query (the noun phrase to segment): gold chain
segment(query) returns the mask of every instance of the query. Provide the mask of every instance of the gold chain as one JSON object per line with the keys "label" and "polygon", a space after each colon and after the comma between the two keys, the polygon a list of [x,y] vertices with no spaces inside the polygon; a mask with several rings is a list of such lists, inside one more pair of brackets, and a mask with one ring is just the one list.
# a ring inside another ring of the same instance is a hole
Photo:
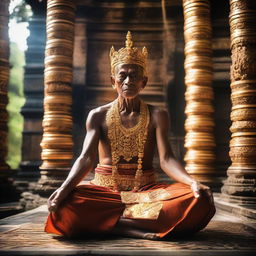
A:
{"label": "gold chain", "polygon": [[142,171],[142,161],[144,154],[144,147],[147,137],[149,121],[150,120],[148,107],[144,101],[140,100],[140,114],[138,123],[134,127],[128,128],[124,127],[121,122],[121,118],[119,112],[119,103],[117,98],[108,111],[106,117],[106,122],[108,129],[108,137],[110,141],[111,145],[112,163],[112,175],[114,182],[114,190],[118,190],[118,171],[117,164],[122,156],[128,163],[133,157],[138,156],[138,161],[137,170],[135,176],[134,188],[133,190],[137,191],[141,183]]}

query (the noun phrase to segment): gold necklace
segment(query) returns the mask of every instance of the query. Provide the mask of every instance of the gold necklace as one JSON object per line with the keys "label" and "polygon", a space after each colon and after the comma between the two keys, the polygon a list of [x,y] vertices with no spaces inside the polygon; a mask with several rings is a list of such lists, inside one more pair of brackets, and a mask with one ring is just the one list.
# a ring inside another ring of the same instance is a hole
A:
{"label": "gold necklace", "polygon": [[150,117],[148,108],[145,102],[141,100],[140,103],[140,111],[139,120],[137,124],[133,127],[129,128],[124,127],[121,122],[121,118],[119,112],[119,103],[117,98],[108,111],[106,117],[106,122],[108,129],[108,137],[110,141],[111,145],[112,163],[112,175],[114,182],[114,190],[118,190],[118,173],[117,164],[122,156],[128,163],[133,157],[138,156],[137,166],[137,170],[135,176],[134,188],[133,190],[137,191],[140,185],[143,172],[142,171],[142,161],[144,154],[144,146],[147,138],[148,128]]}

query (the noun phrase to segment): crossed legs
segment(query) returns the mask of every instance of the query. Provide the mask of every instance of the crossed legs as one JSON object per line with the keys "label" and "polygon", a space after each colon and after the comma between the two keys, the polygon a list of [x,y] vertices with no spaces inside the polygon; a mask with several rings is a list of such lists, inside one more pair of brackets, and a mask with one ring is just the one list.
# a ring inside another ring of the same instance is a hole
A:
{"label": "crossed legs", "polygon": [[141,228],[137,220],[132,219],[128,219],[121,217],[119,220],[119,221],[112,231],[112,233],[116,235],[120,235],[129,237],[145,239],[154,240],[158,240],[160,239],[157,233],[152,233],[152,232],[141,229]]}

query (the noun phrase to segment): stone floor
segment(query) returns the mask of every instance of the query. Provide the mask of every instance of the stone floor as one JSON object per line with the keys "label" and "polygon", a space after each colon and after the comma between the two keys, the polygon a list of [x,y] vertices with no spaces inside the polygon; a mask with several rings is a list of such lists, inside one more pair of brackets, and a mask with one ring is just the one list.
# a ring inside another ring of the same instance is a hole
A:
{"label": "stone floor", "polygon": [[153,241],[138,239],[110,237],[86,240],[76,240],[70,241],[57,236],[46,234],[43,230],[47,212],[46,206],[42,206],[33,210],[22,213],[0,220],[0,255],[95,255],[180,255],[194,255],[198,256],[205,255],[223,256],[228,255],[232,256],[237,255],[241,256],[246,255],[256,255],[256,233],[255,222],[247,221],[218,210],[216,215],[205,229],[191,237],[187,238],[178,238],[167,241]]}

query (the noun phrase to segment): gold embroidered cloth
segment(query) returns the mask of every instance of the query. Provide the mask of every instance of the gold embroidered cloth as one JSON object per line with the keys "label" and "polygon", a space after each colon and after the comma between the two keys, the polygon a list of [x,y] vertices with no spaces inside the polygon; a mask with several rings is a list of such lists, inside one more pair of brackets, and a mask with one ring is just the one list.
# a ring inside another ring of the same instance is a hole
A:
{"label": "gold embroidered cloth", "polygon": [[[132,164],[130,169],[129,163],[124,165],[118,165],[119,174],[118,177],[118,181],[117,179],[118,186],[121,191],[128,191],[133,189],[134,187],[135,181],[136,165]],[[93,184],[106,187],[113,189],[115,182],[115,181],[112,175],[112,171],[111,166],[105,165],[98,165],[96,169],[95,170],[95,174],[94,179],[90,182]],[[141,178],[141,186],[144,186],[148,184],[152,184],[156,182],[156,177],[154,171],[155,170],[146,170],[148,171],[144,171],[144,173],[142,177]]]}
{"label": "gold embroidered cloth", "polygon": [[123,191],[120,193],[122,202],[126,204],[139,203],[147,203],[160,201],[170,199],[171,195],[168,191],[162,188],[151,191],[136,192],[128,191]]}
{"label": "gold embroidered cloth", "polygon": [[[125,209],[123,213],[123,217],[127,218],[146,219],[157,219],[162,208],[163,204],[162,202],[171,198],[171,194],[166,189],[162,188],[156,189],[152,191],[143,191],[137,192],[131,191],[134,187],[136,169],[136,165],[130,164],[132,165],[127,164],[123,165],[119,165],[118,168],[119,174],[118,183],[118,187],[122,190],[120,193],[122,203],[125,204]],[[91,183],[95,185],[101,186],[113,189],[114,185],[114,180],[111,174],[111,166],[98,164],[97,168],[95,170],[95,176]],[[153,170],[144,170],[143,175],[141,178],[141,187],[149,184],[153,184],[157,181]]]}
{"label": "gold embroidered cloth", "polygon": [[126,191],[122,191],[120,194],[122,202],[126,205],[125,209],[123,213],[123,217],[127,218],[146,219],[157,219],[161,210],[163,205],[162,201],[167,200],[171,198],[171,194],[166,189],[162,188],[151,191],[144,191],[138,192]]}
{"label": "gold embroidered cloth", "polygon": [[163,204],[162,202],[152,202],[150,203],[146,203],[130,204],[126,205],[125,209],[123,213],[123,217],[127,218],[138,219],[157,219],[162,208]]}

